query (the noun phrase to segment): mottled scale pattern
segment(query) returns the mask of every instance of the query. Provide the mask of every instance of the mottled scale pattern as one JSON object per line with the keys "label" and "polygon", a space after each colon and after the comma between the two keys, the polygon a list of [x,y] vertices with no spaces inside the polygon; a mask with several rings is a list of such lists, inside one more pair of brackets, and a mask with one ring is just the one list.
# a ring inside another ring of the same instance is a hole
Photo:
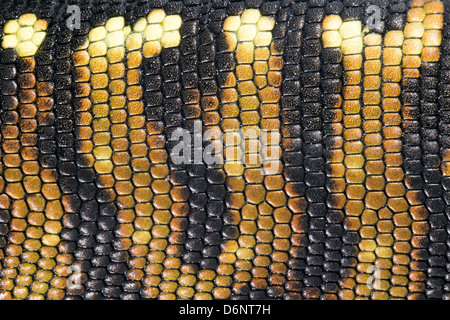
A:
{"label": "mottled scale pattern", "polygon": [[[125,0],[3,0],[0,23],[0,300],[195,299],[265,300],[450,299],[450,107],[450,0],[234,0]],[[78,18],[72,6],[79,6],[79,25],[69,24]]]}

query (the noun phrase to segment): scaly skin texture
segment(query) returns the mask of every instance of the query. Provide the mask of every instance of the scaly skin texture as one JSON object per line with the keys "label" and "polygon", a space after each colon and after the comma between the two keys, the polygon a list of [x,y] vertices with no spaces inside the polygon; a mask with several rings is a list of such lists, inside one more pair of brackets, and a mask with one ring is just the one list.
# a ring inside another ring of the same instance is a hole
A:
{"label": "scaly skin texture", "polygon": [[[35,9],[5,2],[1,22],[0,75],[1,104],[0,135],[0,299],[333,299],[448,299],[448,279],[447,184],[449,153],[447,115],[449,88],[446,16],[450,3],[432,0],[390,1],[353,1],[349,8],[339,1],[168,2],[144,6],[132,0],[115,3],[94,1],[79,3],[82,12],[80,29],[68,30],[64,6],[45,0]],[[177,129],[188,131],[195,162],[177,163],[173,150],[178,150]],[[369,24],[373,4],[380,10],[379,20]],[[206,160],[204,150],[213,150],[216,162]],[[198,144],[194,135],[210,135]]]}

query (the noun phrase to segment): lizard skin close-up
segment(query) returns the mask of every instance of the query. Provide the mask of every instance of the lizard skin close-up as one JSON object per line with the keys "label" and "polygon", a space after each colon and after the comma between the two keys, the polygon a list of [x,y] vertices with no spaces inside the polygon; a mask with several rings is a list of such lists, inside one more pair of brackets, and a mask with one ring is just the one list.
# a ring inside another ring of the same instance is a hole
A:
{"label": "lizard skin close-up", "polygon": [[394,300],[450,299],[450,95],[450,0],[279,0],[181,0],[0,0],[0,300],[38,300],[239,299]]}

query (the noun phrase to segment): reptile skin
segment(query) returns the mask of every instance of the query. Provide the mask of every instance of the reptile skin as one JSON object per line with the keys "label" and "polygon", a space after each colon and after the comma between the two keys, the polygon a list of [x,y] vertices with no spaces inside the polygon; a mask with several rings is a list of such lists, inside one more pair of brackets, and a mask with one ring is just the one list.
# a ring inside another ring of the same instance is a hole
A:
{"label": "reptile skin", "polygon": [[[99,1],[1,0],[0,38],[0,299],[165,299],[379,299],[450,299],[450,0],[291,0],[267,1],[189,0],[177,1],[157,0]],[[189,161],[175,162],[179,128],[193,137],[208,132],[210,139],[188,140]],[[79,26],[70,26],[74,12],[68,6],[80,8]],[[203,157],[204,150],[214,150],[215,163]]]}

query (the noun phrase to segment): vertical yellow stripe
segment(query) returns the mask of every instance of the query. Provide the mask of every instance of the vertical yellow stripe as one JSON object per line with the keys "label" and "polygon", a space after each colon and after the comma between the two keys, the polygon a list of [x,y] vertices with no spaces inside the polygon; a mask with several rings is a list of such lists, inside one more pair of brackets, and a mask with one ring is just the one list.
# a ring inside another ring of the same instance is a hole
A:
{"label": "vertical yellow stripe", "polygon": [[[422,9],[423,2],[415,1],[408,13],[408,22],[404,31],[388,31],[384,37],[384,50],[381,58],[381,36],[377,34],[369,34],[364,37],[365,53],[363,86],[364,92],[362,96],[359,85],[363,58],[360,54],[363,44],[359,36],[360,24],[356,21],[342,23],[338,16],[329,16],[324,21],[322,39],[325,47],[341,48],[344,55],[343,122],[344,149],[338,148],[331,153],[330,163],[335,208],[345,208],[346,216],[345,224],[348,230],[359,231],[361,238],[359,245],[358,263],[355,271],[349,270],[341,281],[340,297],[345,299],[362,298],[384,299],[393,298],[405,298],[408,292],[408,280],[411,246],[411,228],[420,235],[427,230],[422,221],[411,224],[411,216],[424,220],[423,205],[414,198],[414,192],[406,193],[402,164],[401,121],[400,80],[404,77],[418,77],[421,62],[420,55],[429,61],[438,61],[439,55],[440,34],[438,30],[442,27],[442,3],[430,1],[426,4],[427,10]],[[429,48],[422,49],[425,20],[429,30],[426,41]],[[381,278],[372,282],[372,288],[367,285],[371,275]],[[358,100],[364,101],[362,110]],[[414,275],[416,279],[422,278],[419,274]],[[413,206],[410,210],[407,198]],[[421,240],[412,238],[413,243]],[[403,55],[403,73],[401,67]],[[380,97],[380,80],[382,80]]]}
{"label": "vertical yellow stripe", "polygon": [[2,130],[3,140],[2,146],[5,152],[2,156],[4,183],[4,193],[2,197],[2,207],[11,211],[9,243],[6,248],[5,267],[2,271],[1,290],[11,291],[6,298],[27,299],[42,299],[46,296],[51,299],[63,299],[68,273],[67,265],[71,263],[71,257],[58,251],[60,240],[59,234],[62,228],[61,219],[63,215],[61,200],[61,193],[57,184],[57,173],[55,169],[39,168],[39,159],[37,127],[54,125],[48,119],[54,102],[51,96],[53,90],[50,83],[37,81],[34,73],[36,65],[34,56],[45,37],[47,22],[38,20],[34,14],[24,14],[17,20],[11,20],[5,25],[2,46],[5,49],[11,48],[15,49],[22,64],[22,71],[17,78],[18,88],[16,102],[9,111],[10,118]]}
{"label": "vertical yellow stripe", "polygon": [[134,204],[133,209],[135,216],[134,225],[133,242],[130,246],[130,257],[128,261],[130,268],[127,274],[127,278],[132,281],[139,282],[143,279],[146,262],[145,256],[148,252],[148,248],[147,244],[150,237],[149,233],[152,223],[151,215],[152,211],[142,209],[148,206],[152,195],[150,187],[151,178],[149,173],[150,167],[150,162],[147,157],[146,134],[145,126],[144,105],[142,101],[143,89],[140,84],[142,77],[140,68],[142,61],[142,55],[141,51],[143,39],[141,34],[134,32],[127,37],[126,42],[126,74],[125,78],[126,86],[126,105],[127,125],[130,129],[126,139],[117,140],[119,149],[125,151],[128,146],[129,150],[127,162],[125,165],[130,168],[131,173],[126,172],[127,175],[125,179],[131,180],[135,187],[133,191],[133,200]]}
{"label": "vertical yellow stripe", "polygon": [[[168,154],[165,148],[166,144],[164,133],[164,125],[161,121],[149,121],[146,126],[147,132],[147,145],[148,159],[151,165],[151,185],[153,196],[149,210],[154,210],[151,215],[153,222],[149,235],[149,244],[150,251],[147,256],[148,262],[145,270],[146,274],[143,284],[147,287],[145,292],[148,298],[171,299],[176,299],[176,291],[178,287],[177,279],[181,273],[177,268],[181,263],[181,258],[167,256],[172,254],[169,242],[170,233],[169,224],[174,217],[171,207],[173,203],[170,193],[173,187],[169,179]],[[156,57],[163,48],[169,48],[178,46],[180,42],[179,28],[181,27],[181,17],[174,15],[166,16],[162,10],[153,10],[147,17],[148,24],[143,33],[145,42],[143,46],[143,58]],[[142,210],[142,215],[148,215],[152,211]],[[150,225],[146,228],[150,230]]]}
{"label": "vertical yellow stripe", "polygon": [[[179,271],[174,269],[168,257],[164,265],[171,214],[169,210],[172,204],[169,194],[171,188],[167,163],[168,156],[165,150],[165,140],[161,123],[151,121],[146,123],[144,114],[143,89],[140,84],[142,59],[157,56],[163,48],[178,46],[180,39],[179,30],[182,19],[178,16],[166,16],[163,10],[153,10],[148,16],[137,21],[132,29],[124,25],[123,17],[110,18],[105,25],[92,29],[89,35],[89,42],[79,51],[74,54],[74,63],[77,67],[77,82],[90,81],[91,90],[89,98],[81,101],[77,123],[81,127],[78,134],[81,141],[78,151],[84,154],[83,163],[87,166],[93,166],[99,176],[99,185],[112,201],[116,201],[118,209],[117,216],[119,226],[116,232],[122,239],[121,248],[130,252],[129,263],[132,269],[126,275],[129,280],[142,282],[144,286],[142,293],[149,298],[175,298],[176,281]],[[159,287],[166,292],[160,293]],[[85,92],[90,89],[83,86]],[[167,265],[171,270],[165,271]]]}
{"label": "vertical yellow stripe", "polygon": [[[240,236],[237,241],[226,241],[231,252],[223,252],[219,259],[222,263],[219,267],[217,279],[224,284],[215,291],[215,295],[225,299],[229,294],[228,289],[232,280],[228,275],[234,272],[237,282],[233,283],[233,288],[239,292],[240,288],[249,284],[256,290],[264,290],[268,287],[269,267],[274,260],[273,268],[279,275],[271,276],[271,283],[276,285],[285,281],[283,274],[285,270],[284,266],[288,257],[281,250],[288,250],[289,246],[290,227],[285,220],[290,217],[289,211],[283,209],[287,202],[287,198],[283,190],[284,182],[281,175],[280,125],[278,121],[281,78],[282,58],[273,46],[269,48],[272,42],[271,31],[274,25],[273,18],[261,17],[258,10],[245,10],[242,15],[227,18],[224,25],[225,36],[228,41],[230,51],[234,51],[237,63],[234,73],[229,75],[230,79],[237,79],[237,89],[224,89],[221,99],[224,104],[221,111],[223,118],[225,171],[228,177],[228,187],[231,192],[228,205],[239,223]],[[276,130],[278,134],[264,134],[262,130]],[[274,242],[273,232],[282,239]],[[223,263],[234,264],[234,268],[227,265]],[[280,249],[274,251],[273,245]],[[241,128],[242,136],[237,132]]]}
{"label": "vertical yellow stripe", "polygon": [[[343,209],[345,214],[344,223],[346,230],[353,231],[359,231],[361,224],[361,216],[364,210],[364,200],[366,193],[364,183],[366,178],[364,168],[365,159],[363,155],[363,129],[361,102],[362,92],[361,83],[362,75],[361,71],[363,59],[362,55],[363,45],[362,25],[360,21],[353,21],[343,22],[339,16],[332,15],[325,18],[323,24],[324,31],[322,39],[325,48],[340,48],[343,55],[344,79],[344,85],[342,91],[342,122],[336,119],[336,134],[341,135],[342,139],[336,139],[337,144],[329,159],[331,172],[333,207],[337,209]],[[339,294],[342,299],[353,299],[356,283],[354,278],[356,270],[348,268],[343,276]]]}
{"label": "vertical yellow stripe", "polygon": [[367,192],[364,201],[365,209],[361,217],[361,225],[360,232],[361,240],[359,244],[358,264],[357,268],[358,272],[357,279],[358,284],[356,291],[358,297],[369,297],[373,299],[381,298],[375,294],[371,294],[371,288],[367,284],[375,270],[373,268],[375,257],[375,250],[377,246],[375,229],[378,221],[378,210],[386,204],[386,196],[384,192],[385,185],[383,155],[381,131],[382,126],[381,121],[381,110],[380,106],[381,100],[380,89],[381,81],[380,72],[381,74],[380,61],[382,48],[381,45],[381,34],[370,33],[364,37],[365,50],[364,48],[365,61],[363,68],[364,75],[363,84],[363,108],[362,113],[364,121],[363,126],[364,137],[363,142],[365,149],[363,152],[365,160],[365,168],[366,175],[365,188]]}

